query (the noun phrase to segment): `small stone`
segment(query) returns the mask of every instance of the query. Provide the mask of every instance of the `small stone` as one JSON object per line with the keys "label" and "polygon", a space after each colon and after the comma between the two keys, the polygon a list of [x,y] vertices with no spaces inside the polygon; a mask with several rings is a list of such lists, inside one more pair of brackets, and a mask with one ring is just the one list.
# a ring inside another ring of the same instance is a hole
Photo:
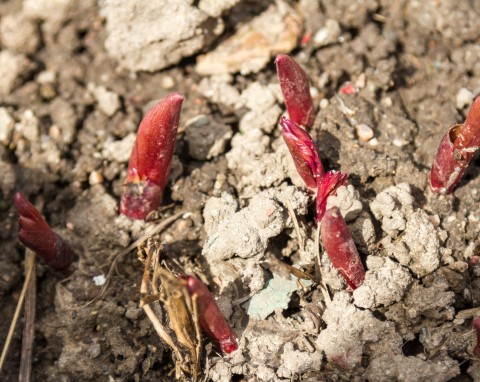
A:
{"label": "small stone", "polygon": [[95,98],[98,103],[99,109],[105,114],[110,117],[114,115],[116,111],[120,108],[121,105],[119,96],[114,92],[108,90],[102,86],[96,86],[92,83],[89,83],[87,87],[92,94]]}
{"label": "small stone", "polygon": [[21,134],[29,141],[34,141],[38,139],[39,135],[39,122],[32,110],[28,109],[24,111],[24,112],[19,123],[15,124],[15,130]]}
{"label": "small stone", "polygon": [[176,84],[175,80],[172,76],[166,75],[161,78],[161,85],[163,89],[168,90],[169,90],[174,88]]}
{"label": "small stone", "polygon": [[374,136],[374,132],[368,125],[364,124],[360,124],[356,126],[355,127],[358,137],[361,142],[367,142],[371,140]]}
{"label": "small stone", "polygon": [[4,144],[6,146],[9,144],[11,135],[14,128],[15,123],[13,118],[10,114],[7,109],[2,107],[1,109],[0,107],[0,143]]}
{"label": "small stone", "polygon": [[52,70],[45,70],[38,74],[37,78],[37,82],[40,84],[50,84],[55,82],[56,80],[56,72]]}
{"label": "small stone", "polygon": [[98,357],[101,353],[101,345],[95,341],[89,346],[88,350],[87,348],[87,353],[90,359],[94,359]]}
{"label": "small stone", "polygon": [[313,38],[313,42],[316,47],[321,47],[337,42],[339,37],[341,33],[340,25],[337,21],[332,19],[328,19],[325,23],[325,26],[316,32]]}
{"label": "small stone", "polygon": [[328,107],[330,103],[328,99],[325,98],[321,100],[319,104],[320,109],[322,109],[322,110],[327,108]]}
{"label": "small stone", "polygon": [[109,141],[105,142],[103,151],[102,152],[102,156],[108,160],[113,161],[120,163],[124,163],[128,162],[136,138],[136,134],[131,133],[121,140],[117,141]]}
{"label": "small stone", "polygon": [[462,109],[466,106],[471,104],[472,103],[474,98],[474,94],[471,91],[466,88],[462,88],[457,92],[456,97],[456,105],[457,109],[461,110]]}
{"label": "small stone", "polygon": [[133,307],[129,307],[126,311],[125,316],[127,318],[133,321],[134,321],[138,320],[142,313],[142,309]]}
{"label": "small stone", "polygon": [[103,182],[103,177],[101,173],[97,171],[92,171],[89,176],[88,180],[90,185],[92,186],[100,184]]}

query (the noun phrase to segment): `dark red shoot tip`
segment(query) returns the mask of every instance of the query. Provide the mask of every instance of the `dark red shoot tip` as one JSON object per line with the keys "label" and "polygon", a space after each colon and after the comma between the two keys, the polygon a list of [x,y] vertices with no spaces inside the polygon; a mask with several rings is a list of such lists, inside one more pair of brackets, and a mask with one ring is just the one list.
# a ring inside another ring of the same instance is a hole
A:
{"label": "dark red shoot tip", "polygon": [[473,352],[475,356],[476,357],[480,358],[480,317],[478,317],[473,320],[472,325],[476,332],[477,339],[477,343],[473,351]]}
{"label": "dark red shoot tip", "polygon": [[296,169],[308,188],[316,190],[318,181],[324,174],[324,170],[319,157],[317,149],[310,135],[301,127],[294,122],[282,116],[280,123],[282,127],[283,137],[292,156]]}
{"label": "dark red shoot tip", "polygon": [[72,262],[74,254],[68,243],[63,240],[60,236],[54,233],[48,224],[37,209],[27,200],[23,193],[17,192],[14,197],[14,203],[19,214],[19,229],[18,238],[24,245],[36,253],[39,257],[43,259],[48,266],[55,270],[59,271],[66,270]]}
{"label": "dark red shoot tip", "polygon": [[198,311],[199,322],[202,329],[210,338],[214,342],[219,346],[224,353],[229,354],[238,349],[237,339],[236,335],[224,318],[216,302],[214,297],[203,283],[194,277],[189,275],[182,275],[181,278],[187,281],[187,288],[191,297],[196,300]]}
{"label": "dark red shoot tip", "polygon": [[365,271],[356,247],[341,213],[337,207],[333,207],[326,211],[321,224],[321,239],[325,250],[333,265],[341,274],[345,279],[347,283],[353,290],[360,286],[363,282],[365,277]]}
{"label": "dark red shoot tip", "polygon": [[315,111],[310,92],[310,82],[308,77],[304,70],[298,65],[294,59],[287,55],[278,55],[275,61],[277,73],[287,109],[290,119],[296,123],[303,126],[308,129],[313,125],[315,117]]}
{"label": "dark red shoot tip", "polygon": [[182,103],[185,98],[179,93],[172,93],[149,110],[140,123],[136,140],[129,162],[128,171],[121,203],[120,212],[134,219],[145,219],[147,215],[158,208],[162,200],[164,190],[167,184],[172,158],[174,153]]}
{"label": "dark red shoot tip", "polygon": [[327,202],[328,197],[331,195],[335,195],[338,188],[342,186],[348,186],[347,174],[339,171],[330,170],[323,177],[319,179],[316,200],[316,207],[317,215],[316,219],[318,223],[321,222],[325,213]]}
{"label": "dark red shoot tip", "polygon": [[469,164],[480,145],[480,97],[477,97],[469,111],[466,120],[463,124],[456,125],[451,128],[442,139],[440,143],[430,176],[430,185],[433,192],[444,194],[448,194],[452,192],[455,187],[460,181]]}

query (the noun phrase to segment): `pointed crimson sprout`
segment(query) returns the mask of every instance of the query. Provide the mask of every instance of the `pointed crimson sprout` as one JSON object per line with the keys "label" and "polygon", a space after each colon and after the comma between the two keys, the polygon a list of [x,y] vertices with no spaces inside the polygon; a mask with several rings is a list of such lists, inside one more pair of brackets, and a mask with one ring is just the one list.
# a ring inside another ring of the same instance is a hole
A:
{"label": "pointed crimson sprout", "polygon": [[295,60],[287,55],[277,55],[275,62],[281,89],[284,97],[289,117],[292,121],[307,128],[312,127],[315,117],[315,111],[310,92],[310,84],[308,76],[302,68],[295,61]]}
{"label": "pointed crimson sprout", "polygon": [[39,257],[43,259],[48,266],[55,270],[60,271],[65,270],[71,265],[74,253],[67,242],[66,242],[58,235],[52,231],[48,224],[37,209],[28,201],[23,193],[19,192],[14,195],[14,203],[19,214],[19,229],[18,238],[24,245],[36,253]]}
{"label": "pointed crimson sprout", "polygon": [[316,199],[316,208],[317,214],[316,218],[317,222],[321,222],[326,210],[327,200],[330,195],[335,195],[338,188],[342,186],[348,186],[347,174],[338,171],[331,170],[326,173],[323,177],[319,179],[318,184]]}
{"label": "pointed crimson sprout", "polygon": [[209,291],[204,284],[194,277],[187,275],[182,275],[181,278],[187,281],[187,288],[189,293],[192,298],[196,298],[200,326],[207,335],[218,345],[224,353],[228,354],[238,349],[237,339],[236,335],[224,318],[216,302],[214,297]]}
{"label": "pointed crimson sprout", "polygon": [[283,137],[291,154],[298,173],[309,189],[317,189],[317,182],[324,174],[324,170],[319,157],[317,149],[310,135],[301,127],[294,122],[282,116],[280,123],[282,127]]}
{"label": "pointed crimson sprout", "polygon": [[480,317],[478,317],[473,320],[472,325],[476,332],[477,339],[477,343],[475,347],[473,352],[476,357],[480,358]]}
{"label": "pointed crimson sprout", "polygon": [[145,219],[149,213],[156,210],[160,205],[167,182],[172,158],[174,152],[182,102],[185,98],[179,93],[173,93],[162,100],[148,111],[141,123],[138,132],[136,141],[130,158],[127,176],[120,209],[121,213],[135,219]]}
{"label": "pointed crimson sprout", "polygon": [[326,211],[321,224],[321,239],[325,250],[333,265],[342,275],[345,279],[348,285],[354,290],[363,283],[365,276],[365,271],[356,247],[351,236],[347,226],[338,208],[334,207]]}
{"label": "pointed crimson sprout", "polygon": [[469,111],[465,123],[453,126],[442,139],[430,174],[430,183],[432,191],[443,194],[448,194],[452,192],[455,187],[460,181],[469,164],[480,145],[480,96],[474,102]]}

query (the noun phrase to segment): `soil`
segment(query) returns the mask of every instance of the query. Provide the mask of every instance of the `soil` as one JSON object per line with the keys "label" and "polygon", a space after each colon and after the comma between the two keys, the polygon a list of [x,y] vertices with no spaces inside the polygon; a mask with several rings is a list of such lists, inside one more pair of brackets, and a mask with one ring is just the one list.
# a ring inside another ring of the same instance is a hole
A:
{"label": "soil", "polygon": [[[68,272],[55,273],[39,262],[37,266],[37,298],[32,379],[38,381],[174,381],[176,360],[170,348],[160,340],[139,304],[143,267],[134,250],[119,259],[118,255],[146,231],[179,212],[184,213],[153,238],[165,247],[165,266],[173,271],[198,275],[218,298],[219,305],[238,336],[240,349],[224,357],[206,337],[202,370],[210,381],[480,381],[480,363],[472,354],[477,340],[470,323],[480,312],[480,264],[472,260],[478,255],[480,222],[480,161],[474,160],[454,193],[443,197],[429,191],[428,176],[439,141],[451,125],[462,123],[474,97],[480,93],[480,3],[472,1],[301,0],[297,2],[259,0],[128,2],[113,0],[93,1],[4,0],[0,2],[0,313],[0,336],[5,338],[22,287],[25,249],[17,239],[17,215],[12,202],[15,191],[21,191],[38,206],[54,230],[70,242],[78,257]],[[324,168],[347,172],[349,185],[328,202],[341,208],[367,270],[364,284],[352,294],[325,254],[321,253],[322,276],[333,297],[329,304],[320,290],[312,201],[296,172],[277,123],[285,109],[273,62],[276,53],[290,53],[308,73],[318,114],[310,132],[317,143]],[[163,206],[149,222],[134,221],[117,214],[130,152],[142,114],[155,102],[175,90],[185,95],[176,150]],[[1,377],[4,381],[18,380],[23,323],[20,319]],[[104,294],[97,298],[114,259],[118,259]]]}

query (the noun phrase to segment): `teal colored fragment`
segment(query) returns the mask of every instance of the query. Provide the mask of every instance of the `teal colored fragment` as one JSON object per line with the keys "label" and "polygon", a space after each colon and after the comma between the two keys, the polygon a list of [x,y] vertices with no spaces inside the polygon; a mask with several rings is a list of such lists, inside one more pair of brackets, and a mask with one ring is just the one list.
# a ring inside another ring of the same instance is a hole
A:
{"label": "teal colored fragment", "polygon": [[265,288],[251,298],[247,307],[247,314],[251,317],[257,319],[262,320],[275,311],[287,309],[291,298],[292,293],[304,287],[312,286],[312,281],[303,279],[299,280],[296,276],[290,274],[290,280],[274,273],[273,278],[269,280]]}

